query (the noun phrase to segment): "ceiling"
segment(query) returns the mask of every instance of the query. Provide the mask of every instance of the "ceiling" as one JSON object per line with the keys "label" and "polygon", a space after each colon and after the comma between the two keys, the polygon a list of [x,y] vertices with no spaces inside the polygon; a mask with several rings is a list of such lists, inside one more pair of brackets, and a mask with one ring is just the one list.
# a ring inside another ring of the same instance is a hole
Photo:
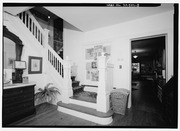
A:
{"label": "ceiling", "polygon": [[173,4],[162,4],[161,6],[157,7],[138,7],[140,8],[134,7],[53,7],[44,7],[54,13],[58,16],[65,20],[79,29],[83,31],[88,31],[113,25],[121,23],[140,18],[145,17],[156,14],[164,12],[171,10],[173,10]]}
{"label": "ceiling", "polygon": [[[107,7],[85,6],[87,7],[79,6],[68,6],[62,7],[64,6],[45,6],[43,7],[52,12],[64,20],[71,24],[77,28],[82,31],[89,31],[109,26],[137,19],[149,16],[168,11],[173,10],[173,4],[166,4],[164,3],[157,7]],[[31,7],[25,6],[27,7],[19,7],[15,6],[17,7],[4,7],[3,10],[15,15],[19,13],[29,9],[33,7]]]}

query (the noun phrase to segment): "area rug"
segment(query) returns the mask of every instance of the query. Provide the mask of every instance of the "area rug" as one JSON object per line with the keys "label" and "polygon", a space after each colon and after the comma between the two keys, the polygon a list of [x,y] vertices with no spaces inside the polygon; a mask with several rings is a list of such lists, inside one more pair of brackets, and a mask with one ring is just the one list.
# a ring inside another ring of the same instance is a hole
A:
{"label": "area rug", "polygon": [[92,98],[96,99],[97,97],[97,93],[94,92],[82,91],[81,92],[75,93],[74,96],[79,96]]}

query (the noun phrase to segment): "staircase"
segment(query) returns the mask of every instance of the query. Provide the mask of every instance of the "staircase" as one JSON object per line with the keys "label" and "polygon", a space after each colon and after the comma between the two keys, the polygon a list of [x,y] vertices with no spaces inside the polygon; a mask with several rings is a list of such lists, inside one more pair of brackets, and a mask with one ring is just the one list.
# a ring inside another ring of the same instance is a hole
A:
{"label": "staircase", "polygon": [[[49,46],[48,41],[48,30],[42,28],[32,14],[28,11],[18,14],[18,17],[12,16],[14,20],[12,21],[20,26],[20,28],[26,31],[26,35],[22,36],[32,40],[32,48],[37,42],[38,44],[37,48],[43,52],[43,63],[44,67],[43,68],[45,71],[45,75],[48,75],[61,89],[61,101],[57,102],[58,107],[58,111],[62,112],[90,121],[94,122],[98,124],[107,125],[113,121],[112,117],[113,113],[111,109],[109,109],[109,94],[111,85],[108,85],[106,79],[103,75],[108,71],[105,64],[99,69],[100,73],[100,78],[99,82],[98,87],[92,87],[83,85],[79,85],[80,81],[71,80],[71,67],[70,63],[68,59],[62,60],[56,52]],[[89,88],[95,89],[96,91],[85,90]],[[103,57],[101,61],[105,62],[106,57]],[[109,80],[112,79],[112,75],[107,75],[110,77]],[[12,26],[13,28],[13,23]]]}
{"label": "staircase", "polygon": [[[85,91],[84,90],[85,85],[79,85],[79,81],[72,80],[73,94],[72,98],[71,96],[70,98],[70,102],[67,104],[61,102],[61,101],[57,103],[58,107],[58,110],[65,113],[81,118],[89,121],[94,122],[98,124],[104,125],[108,125],[108,124],[112,123],[113,119],[112,120],[113,111],[111,110],[107,111],[109,112],[104,113],[96,110],[97,106],[97,101],[96,103],[97,97],[97,93]],[[93,86],[92,88],[94,88]]]}

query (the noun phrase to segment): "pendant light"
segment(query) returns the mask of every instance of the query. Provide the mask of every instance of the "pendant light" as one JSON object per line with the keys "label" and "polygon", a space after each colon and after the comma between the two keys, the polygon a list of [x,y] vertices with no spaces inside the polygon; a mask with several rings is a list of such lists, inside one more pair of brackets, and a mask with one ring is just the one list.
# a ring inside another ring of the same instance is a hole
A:
{"label": "pendant light", "polygon": [[137,59],[136,58],[138,57],[136,53],[136,50],[133,56],[133,58]]}

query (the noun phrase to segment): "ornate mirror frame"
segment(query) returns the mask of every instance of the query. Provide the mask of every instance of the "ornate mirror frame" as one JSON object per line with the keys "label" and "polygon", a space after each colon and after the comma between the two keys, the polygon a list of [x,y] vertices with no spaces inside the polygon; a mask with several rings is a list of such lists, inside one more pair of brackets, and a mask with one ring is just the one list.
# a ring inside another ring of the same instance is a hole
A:
{"label": "ornate mirror frame", "polygon": [[15,45],[16,51],[16,60],[20,61],[21,59],[23,45],[21,39],[20,41],[19,37],[14,34],[7,29],[6,26],[3,26],[3,37],[7,37],[8,38],[17,44]]}

